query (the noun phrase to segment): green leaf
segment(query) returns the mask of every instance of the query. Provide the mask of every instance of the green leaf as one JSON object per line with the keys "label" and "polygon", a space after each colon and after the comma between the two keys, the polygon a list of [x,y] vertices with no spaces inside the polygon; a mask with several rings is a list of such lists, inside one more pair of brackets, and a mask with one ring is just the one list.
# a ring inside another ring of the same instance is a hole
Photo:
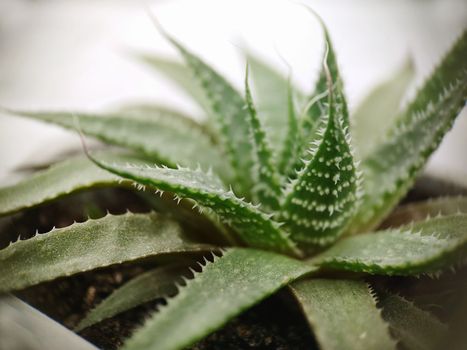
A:
{"label": "green leaf", "polygon": [[193,199],[197,204],[211,209],[227,223],[236,229],[239,236],[249,246],[300,256],[300,252],[284,232],[280,230],[279,224],[271,220],[270,216],[258,210],[257,207],[237,197],[232,190],[227,191],[219,179],[211,173],[204,173],[201,169],[193,170],[183,168],[175,169],[152,167],[142,162],[135,164],[123,164],[115,158],[116,162],[102,161],[93,158],[94,162],[101,167],[124,178],[130,179],[142,185],[154,186],[160,190],[173,192],[180,198],[186,198]]}
{"label": "green leaf", "polygon": [[262,207],[265,211],[279,210],[279,197],[281,193],[281,189],[279,181],[279,177],[274,164],[271,150],[260,121],[257,116],[248,82],[248,66],[245,81],[246,100],[248,111],[247,121],[250,129],[249,137],[252,143],[253,151],[253,159],[254,165],[251,172],[252,178],[255,184],[252,190],[252,197],[256,202],[261,203]]}
{"label": "green leaf", "polygon": [[0,276],[0,292],[22,289],[42,282],[98,268],[145,258],[187,252],[205,252],[213,249],[210,245],[192,243],[185,235],[179,224],[166,217],[154,213],[148,214],[127,214],[116,216],[110,214],[103,218],[74,224],[70,226],[53,230],[45,234],[39,234],[30,239],[16,242],[0,251],[0,265],[2,269]]}
{"label": "green leaf", "polygon": [[401,102],[407,90],[408,85],[412,82],[415,74],[413,60],[407,59],[405,63],[392,75],[391,79],[376,86],[360,104],[352,116],[352,133],[355,147],[360,159],[365,159],[382,141],[398,116],[400,116],[400,108]]}
{"label": "green leaf", "polygon": [[79,323],[74,331],[80,331],[103,320],[114,316],[120,313],[155,299],[164,298],[175,295],[177,291],[176,285],[183,282],[182,272],[189,269],[183,269],[178,265],[170,265],[168,266],[160,267],[146,272],[138,276],[114,291],[105,299],[87,314]]}
{"label": "green leaf", "polygon": [[215,259],[213,263],[207,263],[201,274],[196,274],[194,279],[188,281],[186,286],[181,288],[180,293],[172,299],[139,330],[126,343],[122,349],[129,350],[148,349],[169,350],[182,349],[192,344],[225,324],[231,319],[276,291],[291,281],[314,270],[312,266],[282,255],[250,249],[232,248],[225,252],[223,256]]}
{"label": "green leaf", "polygon": [[0,297],[0,348],[6,350],[61,350],[65,349],[72,350],[98,350],[95,346],[85,340],[55,321],[13,296],[4,295]]}
{"label": "green leaf", "polygon": [[294,94],[303,99],[303,95],[299,92],[297,88],[292,88],[291,83],[280,73],[273,67],[255,55],[247,51],[246,56],[248,62],[251,67],[251,73],[257,98],[257,103],[258,115],[267,132],[274,150],[276,154],[287,152],[287,147],[286,143],[287,135],[290,131],[290,125],[287,116],[290,112],[290,96]]}
{"label": "green leaf", "polygon": [[388,322],[394,335],[404,346],[407,350],[424,350],[437,349],[447,334],[448,327],[432,315],[416,306],[411,302],[397,295],[389,295],[381,300],[382,314],[383,318]]}
{"label": "green leaf", "polygon": [[195,80],[191,71],[185,64],[172,59],[163,57],[153,54],[136,54],[137,59],[138,59],[159,72],[171,80],[189,96],[193,98],[206,113],[209,117],[212,113],[211,105],[206,95],[201,88],[200,84]]}
{"label": "green leaf", "polygon": [[50,201],[77,191],[92,188],[103,186],[113,186],[118,185],[119,178],[99,168],[85,157],[77,157],[56,164],[45,170],[36,173],[30,177],[16,184],[9,186],[0,188],[0,215],[4,215],[41,204]]}
{"label": "green leaf", "polygon": [[386,275],[409,275],[425,273],[429,274],[437,272],[441,269],[450,267],[464,260],[467,256],[467,215],[455,215],[446,217],[432,219],[401,228],[364,234],[342,239],[329,249],[311,260],[323,267],[335,269]]}
{"label": "green leaf", "polygon": [[146,103],[127,103],[117,107],[112,114],[121,115],[147,120],[163,118],[172,118],[176,120],[180,120],[185,124],[187,124],[202,133],[210,139],[212,143],[218,146],[218,134],[206,123],[197,121],[193,116],[189,116],[177,110],[172,109],[169,107],[152,103]]}
{"label": "green leaf", "polygon": [[290,288],[297,299],[322,350],[341,349],[355,350],[366,349],[395,349],[397,344],[390,338],[388,326],[383,320],[369,291],[366,283],[354,280],[306,279],[291,284]]}
{"label": "green leaf", "polygon": [[[345,98],[343,84],[339,71],[335,53],[329,33],[326,26],[320,16],[311,9],[305,6],[319,22],[323,30],[325,47],[323,55],[323,64],[313,94],[310,98],[305,109],[305,114],[302,119],[302,123],[301,127],[303,138],[302,143],[302,147],[306,152],[309,144],[320,136],[316,134],[320,129],[324,121],[322,117],[329,113],[328,108],[330,107],[326,103],[329,92],[328,81],[329,74],[333,83],[332,89],[336,105],[340,105],[342,122],[345,127],[349,127],[349,120],[347,104]],[[307,160],[307,154],[303,155]]]}
{"label": "green leaf", "polygon": [[323,126],[317,133],[320,139],[316,139],[309,151],[311,160],[304,160],[304,167],[298,172],[296,177],[289,185],[283,206],[281,216],[285,222],[287,228],[291,233],[293,239],[308,248],[312,248],[316,245],[326,245],[336,240],[343,231],[354,212],[356,207],[358,185],[358,176],[352,153],[349,134],[344,122],[345,107],[334,99],[334,91],[329,91],[327,111],[329,115],[323,117]]}
{"label": "green leaf", "polygon": [[8,111],[16,115],[43,121],[74,130],[77,128],[76,117],[79,121],[79,127],[84,134],[94,137],[107,143],[125,147],[133,150],[173,167],[177,165],[194,166],[199,164],[205,167],[211,167],[225,179],[229,178],[229,170],[228,163],[224,162],[223,158],[211,141],[205,134],[201,126],[189,118],[175,113],[165,114],[154,114],[150,116],[138,117],[121,114],[98,115],[94,114],[59,112],[42,112]]}
{"label": "green leaf", "polygon": [[289,80],[288,90],[287,107],[287,113],[288,119],[287,132],[282,153],[280,154],[278,166],[280,174],[286,178],[295,172],[294,168],[297,164],[297,159],[299,158],[301,149],[301,135],[299,127],[299,121],[295,109],[293,90]]}
{"label": "green leaf", "polygon": [[421,202],[417,202],[404,205],[397,208],[392,212],[388,218],[384,221],[380,227],[384,228],[393,227],[409,224],[412,222],[425,220],[437,216],[443,216],[463,213],[467,213],[467,197],[463,196],[458,196],[456,197],[442,197]]}
{"label": "green leaf", "polygon": [[376,227],[381,221],[407,192],[413,183],[416,176],[423,167],[431,153],[435,150],[465,104],[467,93],[467,31],[465,31],[419,91],[411,104],[407,108],[394,127],[390,130],[388,139],[364,160],[362,169],[364,173],[364,189],[365,195],[352,231],[358,232]]}
{"label": "green leaf", "polygon": [[250,174],[253,166],[253,148],[250,139],[244,136],[249,134],[248,112],[245,108],[246,104],[243,98],[230,83],[225,80],[222,76],[160,28],[162,33],[179,51],[206,93],[216,116],[221,135],[221,140],[224,145],[232,167],[236,173],[235,187],[244,195],[249,196],[253,184],[250,177],[244,174]]}

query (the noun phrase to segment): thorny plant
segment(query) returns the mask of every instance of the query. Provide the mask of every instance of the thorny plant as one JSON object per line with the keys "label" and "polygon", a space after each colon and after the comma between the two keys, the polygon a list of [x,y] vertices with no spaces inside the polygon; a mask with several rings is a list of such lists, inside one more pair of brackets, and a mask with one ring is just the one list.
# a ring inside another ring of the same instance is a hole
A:
{"label": "thorny plant", "polygon": [[[53,279],[116,264],[140,261],[144,258],[170,255],[176,263],[167,263],[137,277],[118,289],[81,320],[76,330],[83,329],[147,301],[166,296],[177,285],[178,291],[124,343],[123,349],[183,349],[221,327],[240,313],[286,286],[301,308],[321,349],[394,349],[398,340],[411,349],[435,347],[447,327],[432,315],[401,297],[390,293],[376,293],[364,278],[370,275],[392,276],[437,275],[466,261],[467,215],[460,213],[467,208],[466,198],[448,198],[415,205],[419,220],[378,231],[374,231],[410,189],[431,153],[435,150],[465,104],[467,90],[467,32],[463,33],[406,107],[400,112],[398,108],[404,90],[412,76],[412,66],[406,66],[390,81],[379,86],[350,118],[334,51],[329,35],[323,23],[325,45],[322,68],[312,96],[302,93],[269,67],[253,57],[249,58],[257,87],[260,109],[257,113],[250,90],[247,67],[244,97],[217,72],[161,29],[162,33],[182,55],[187,65],[149,55],[142,58],[175,81],[205,109],[208,118],[202,125],[171,110],[152,106],[131,106],[105,116],[77,113],[6,111],[10,113],[74,129],[77,118],[83,134],[134,151],[130,154],[103,152],[64,161],[17,184],[0,190],[1,214],[8,214],[44,203],[83,189],[132,184],[140,190],[170,193],[175,200],[192,203],[206,220],[213,221],[208,242],[189,239],[176,214],[161,213],[109,215],[14,242],[0,251],[0,292],[16,291]],[[195,252],[209,254],[197,270],[186,267],[186,257]]]}

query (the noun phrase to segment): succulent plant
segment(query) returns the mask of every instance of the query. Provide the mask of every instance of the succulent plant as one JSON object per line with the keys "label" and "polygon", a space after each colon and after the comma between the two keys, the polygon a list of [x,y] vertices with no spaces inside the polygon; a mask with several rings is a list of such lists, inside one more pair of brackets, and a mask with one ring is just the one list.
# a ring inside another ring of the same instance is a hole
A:
{"label": "succulent plant", "polygon": [[[200,124],[174,111],[154,106],[132,106],[104,115],[9,110],[5,112],[79,130],[84,134],[129,151],[104,151],[66,160],[11,186],[0,189],[0,214],[5,215],[48,202],[77,191],[104,186],[133,186],[138,190],[171,197],[200,211],[189,226],[181,213],[187,206],[165,208],[165,212],[110,214],[15,242],[0,250],[0,292],[14,292],[46,281],[108,266],[166,256],[172,258],[126,283],[91,311],[77,326],[78,331],[152,299],[167,297],[167,301],[125,342],[123,349],[184,349],[226,324],[231,319],[284,287],[295,297],[321,349],[394,349],[398,341],[410,349],[434,347],[446,332],[446,326],[434,316],[400,296],[386,291],[375,291],[368,277],[378,275],[390,281],[396,276],[436,276],[467,261],[467,198],[449,198],[415,205],[416,220],[412,222],[399,215],[396,225],[377,229],[407,192],[465,104],[467,93],[467,32],[463,33],[404,109],[398,108],[413,70],[409,65],[402,68],[392,80],[379,86],[350,118],[337,61],[328,31],[323,24],[325,43],[322,68],[313,94],[303,94],[281,75],[253,56],[249,60],[256,84],[260,109],[258,113],[250,90],[247,66],[244,96],[210,66],[161,29],[162,33],[184,57],[186,65],[154,56],[143,56],[144,60],[173,79],[205,109],[207,120]],[[188,268],[187,258],[194,253],[205,254],[198,266]],[[193,229],[200,218],[210,223],[209,232]]]}

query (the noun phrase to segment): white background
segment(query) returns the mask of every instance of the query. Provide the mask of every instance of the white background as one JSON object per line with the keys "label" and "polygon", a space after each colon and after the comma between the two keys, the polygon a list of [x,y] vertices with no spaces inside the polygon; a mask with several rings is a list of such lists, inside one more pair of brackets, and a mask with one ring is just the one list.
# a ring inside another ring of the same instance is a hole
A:
{"label": "white background", "polygon": [[[316,22],[297,2],[278,0],[182,0],[145,2],[116,0],[44,1],[0,0],[0,105],[24,109],[96,110],[129,101],[160,101],[197,115],[199,111],[170,84],[131,58],[129,54],[133,49],[176,55],[173,50],[154,29],[145,11],[145,4],[150,4],[152,10],[166,29],[239,86],[243,78],[244,63],[237,47],[246,45],[285,72],[286,68],[279,58],[276,49],[292,65],[295,82],[307,92],[312,86],[319,66],[322,45],[321,32]],[[353,109],[374,84],[390,75],[409,54],[414,57],[417,71],[416,87],[467,25],[467,1],[459,0],[421,1],[411,0],[324,0],[320,1],[303,1],[321,14],[328,26],[336,49],[350,105]],[[12,169],[28,162],[40,161],[46,155],[77,144],[77,136],[55,127],[0,114],[0,178],[3,184],[13,181]],[[439,150],[431,160],[428,169],[432,174],[453,176],[459,181],[467,178],[467,115],[466,108]]]}

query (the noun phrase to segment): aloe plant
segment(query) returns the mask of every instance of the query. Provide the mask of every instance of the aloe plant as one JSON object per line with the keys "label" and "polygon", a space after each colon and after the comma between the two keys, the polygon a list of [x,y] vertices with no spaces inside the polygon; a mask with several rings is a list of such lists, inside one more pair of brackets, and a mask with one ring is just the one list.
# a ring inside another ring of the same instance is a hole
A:
{"label": "aloe plant", "polygon": [[[164,212],[111,214],[14,242],[0,250],[0,292],[14,292],[54,279],[109,266],[157,259],[159,265],[125,284],[87,314],[76,327],[77,332],[145,302],[163,297],[167,301],[125,342],[123,349],[184,349],[218,329],[245,310],[285,287],[300,307],[321,349],[395,349],[398,341],[410,349],[435,347],[446,334],[446,324],[401,296],[374,289],[372,275],[391,281],[394,276],[436,276],[467,261],[466,198],[450,198],[399,209],[395,220],[386,219],[385,230],[378,227],[410,189],[431,153],[435,150],[465,104],[467,93],[467,32],[463,32],[406,107],[399,111],[400,101],[413,73],[411,64],[373,92],[352,117],[349,112],[335,52],[327,28],[323,25],[325,44],[321,71],[313,93],[306,95],[261,60],[250,56],[253,77],[261,100],[257,108],[252,96],[247,66],[244,95],[237,91],[224,77],[162,29],[162,33],[180,53],[187,65],[159,57],[142,56],[144,61],[170,77],[203,106],[208,119],[202,125],[172,110],[158,106],[129,106],[105,115],[53,112],[36,112],[7,109],[8,113],[63,126],[108,143],[126,148],[127,152],[90,153],[59,163],[14,185],[0,189],[0,214],[6,215],[49,202],[78,191],[104,186],[125,186],[157,196],[167,192],[181,207],[167,206]],[[193,227],[200,218],[212,224],[202,238]],[[186,204],[199,212],[196,216],[186,216]],[[285,104],[271,110],[280,100]],[[201,253],[204,257],[192,266]]]}

